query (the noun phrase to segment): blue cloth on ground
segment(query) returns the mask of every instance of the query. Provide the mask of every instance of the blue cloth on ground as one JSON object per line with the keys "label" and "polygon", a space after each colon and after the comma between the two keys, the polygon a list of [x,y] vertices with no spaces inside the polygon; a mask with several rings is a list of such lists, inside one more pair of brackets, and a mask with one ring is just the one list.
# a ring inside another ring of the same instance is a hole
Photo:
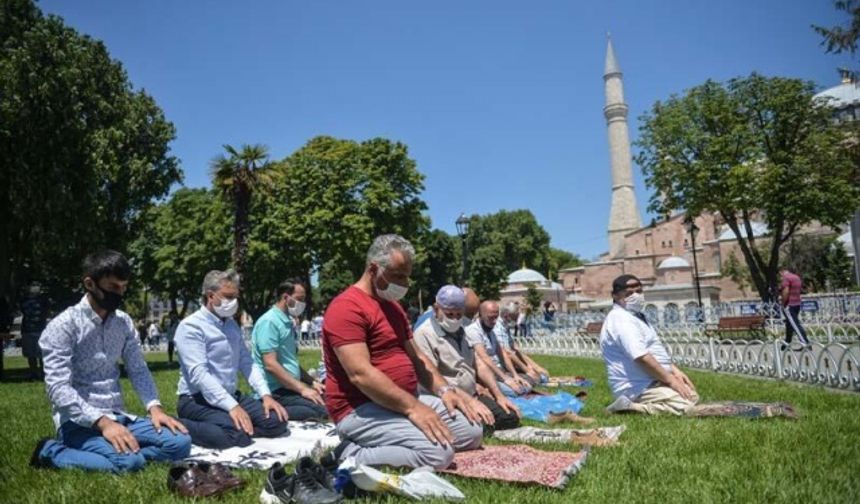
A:
{"label": "blue cloth on ground", "polygon": [[550,395],[539,396],[528,398],[519,397],[510,399],[520,409],[523,418],[543,422],[547,422],[550,413],[561,413],[567,411],[571,411],[577,414],[581,411],[584,406],[583,402],[574,396],[566,392],[560,392]]}

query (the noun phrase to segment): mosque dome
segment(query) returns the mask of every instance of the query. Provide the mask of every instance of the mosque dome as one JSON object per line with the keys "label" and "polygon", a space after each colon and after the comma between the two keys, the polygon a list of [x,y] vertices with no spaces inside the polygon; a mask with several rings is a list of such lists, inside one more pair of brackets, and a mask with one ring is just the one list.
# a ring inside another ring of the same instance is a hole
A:
{"label": "mosque dome", "polygon": [[547,282],[547,278],[535,270],[529,269],[525,267],[510,274],[507,279],[508,284],[518,284],[534,283],[539,284]]}
{"label": "mosque dome", "polygon": [[658,269],[683,268],[690,268],[690,265],[688,261],[681,257],[676,256],[672,256],[662,261],[658,267]]}
{"label": "mosque dome", "polygon": [[821,98],[829,98],[829,105],[834,108],[839,109],[847,107],[851,107],[860,105],[860,83],[852,82],[848,81],[814,95],[816,99]]}

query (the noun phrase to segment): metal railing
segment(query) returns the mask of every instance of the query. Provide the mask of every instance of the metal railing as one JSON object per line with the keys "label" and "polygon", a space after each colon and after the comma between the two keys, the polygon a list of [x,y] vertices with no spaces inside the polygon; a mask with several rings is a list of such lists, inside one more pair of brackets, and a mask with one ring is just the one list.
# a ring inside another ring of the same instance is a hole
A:
{"label": "metal railing", "polygon": [[[660,336],[676,364],[688,367],[792,381],[856,391],[860,392],[860,343],[823,342],[813,341],[808,347],[802,348],[797,345],[788,348],[781,340],[726,340],[707,337],[702,332],[686,331],[660,331]],[[521,348],[530,353],[553,355],[598,358],[602,357],[597,335],[586,335],[574,330],[558,330],[541,333],[517,339]]]}

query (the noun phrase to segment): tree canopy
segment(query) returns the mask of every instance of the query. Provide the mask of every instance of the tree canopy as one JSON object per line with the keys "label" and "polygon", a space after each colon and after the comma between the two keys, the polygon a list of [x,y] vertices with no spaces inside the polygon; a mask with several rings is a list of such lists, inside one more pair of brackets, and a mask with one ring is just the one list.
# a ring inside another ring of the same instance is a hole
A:
{"label": "tree canopy", "polygon": [[[860,198],[855,169],[847,148],[845,131],[831,121],[831,112],[826,103],[814,99],[814,84],[802,80],[753,75],[721,83],[710,81],[655,105],[641,119],[638,162],[643,169],[647,184],[655,190],[649,208],[664,215],[679,210],[694,216],[706,212],[717,212],[736,235],[755,288],[762,299],[771,299],[776,285],[781,246],[793,237],[798,228],[816,221],[835,228],[848,221]],[[764,254],[758,249],[751,222],[760,219],[768,226],[770,245]]]}
{"label": "tree canopy", "polygon": [[176,132],[150,95],[133,88],[120,62],[112,59],[103,44],[66,26],[59,17],[44,17],[30,0],[9,0],[0,11],[0,216],[0,296],[14,296],[14,288],[32,279],[73,288],[77,284],[81,257],[97,248],[109,247],[125,251],[130,240],[138,234],[142,216],[155,200],[166,195],[171,185],[183,179],[177,160],[168,151]]}

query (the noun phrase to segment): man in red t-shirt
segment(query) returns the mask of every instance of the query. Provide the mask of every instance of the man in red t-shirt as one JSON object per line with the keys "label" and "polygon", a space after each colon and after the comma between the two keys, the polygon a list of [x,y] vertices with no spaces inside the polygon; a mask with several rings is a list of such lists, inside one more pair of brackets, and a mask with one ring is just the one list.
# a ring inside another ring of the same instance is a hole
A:
{"label": "man in red t-shirt", "polygon": [[786,337],[785,344],[790,344],[792,340],[792,336],[796,332],[802,345],[807,346],[809,345],[805,330],[800,322],[799,314],[801,309],[801,301],[802,281],[800,277],[786,268],[781,268],[780,273],[782,278],[781,289],[781,300],[783,308],[783,314],[785,318]]}
{"label": "man in red t-shirt", "polygon": [[[482,423],[493,423],[493,416],[485,406],[446,381],[427,357],[415,347],[407,315],[398,302],[407,292],[415,250],[408,241],[397,235],[383,235],[376,238],[368,251],[365,271],[360,279],[333,300],[326,311],[322,330],[323,352],[326,369],[326,406],[343,441],[333,454],[339,460],[354,456],[357,464],[445,468],[453,461],[454,450],[476,449],[481,445]],[[418,381],[436,395],[418,395]]]}

